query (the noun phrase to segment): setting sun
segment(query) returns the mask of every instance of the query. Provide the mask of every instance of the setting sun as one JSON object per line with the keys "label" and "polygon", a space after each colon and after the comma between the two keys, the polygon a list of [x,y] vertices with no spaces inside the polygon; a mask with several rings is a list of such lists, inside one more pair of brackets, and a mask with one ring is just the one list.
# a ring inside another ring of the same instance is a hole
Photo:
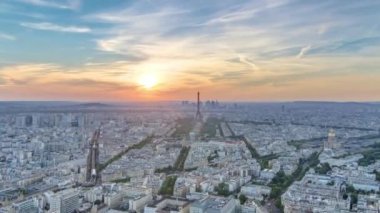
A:
{"label": "setting sun", "polygon": [[155,75],[151,74],[146,74],[142,76],[141,76],[139,80],[139,84],[145,88],[147,89],[151,89],[153,87],[157,84],[157,79]]}

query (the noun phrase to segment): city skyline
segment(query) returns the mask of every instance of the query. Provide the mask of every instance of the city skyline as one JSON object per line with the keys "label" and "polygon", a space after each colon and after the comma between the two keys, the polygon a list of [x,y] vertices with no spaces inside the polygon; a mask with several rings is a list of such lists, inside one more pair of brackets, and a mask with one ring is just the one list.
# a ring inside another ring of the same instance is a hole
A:
{"label": "city skyline", "polygon": [[0,100],[17,100],[121,101],[194,100],[197,90],[201,92],[203,100],[211,99],[223,101],[292,101],[296,100],[351,101],[379,101],[380,57],[380,26],[377,22],[380,18],[380,3],[375,1],[327,1],[309,2],[292,0],[270,1],[211,1],[206,4],[199,1],[109,1],[67,0],[63,1],[41,0],[4,0],[0,4]]}
{"label": "city skyline", "polygon": [[153,213],[317,213],[380,212],[380,22],[380,1],[369,0],[321,1],[288,0],[67,0],[0,0],[0,213],[118,213],[122,212]]}

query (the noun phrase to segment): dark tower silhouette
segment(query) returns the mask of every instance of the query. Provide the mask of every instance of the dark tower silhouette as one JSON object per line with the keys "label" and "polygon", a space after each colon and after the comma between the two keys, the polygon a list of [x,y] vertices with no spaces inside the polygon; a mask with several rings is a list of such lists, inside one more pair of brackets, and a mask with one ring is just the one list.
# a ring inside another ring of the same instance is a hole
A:
{"label": "dark tower silhouette", "polygon": [[89,152],[87,157],[86,174],[86,184],[95,185],[101,184],[101,176],[99,170],[98,172],[99,160],[99,145],[98,141],[100,136],[100,129],[97,129],[94,133],[92,138],[90,142]]}
{"label": "dark tower silhouette", "polygon": [[197,110],[195,119],[198,121],[202,121],[202,116],[200,110],[200,94],[198,90],[197,97]]}

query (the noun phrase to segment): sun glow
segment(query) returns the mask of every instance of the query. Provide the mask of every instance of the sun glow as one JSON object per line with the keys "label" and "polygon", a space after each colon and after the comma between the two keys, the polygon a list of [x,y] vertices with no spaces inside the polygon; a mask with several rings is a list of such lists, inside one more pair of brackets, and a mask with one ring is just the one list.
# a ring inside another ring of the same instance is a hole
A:
{"label": "sun glow", "polygon": [[139,82],[140,85],[147,89],[150,89],[157,85],[157,78],[154,74],[148,73],[150,74],[144,74],[144,75],[140,77]]}

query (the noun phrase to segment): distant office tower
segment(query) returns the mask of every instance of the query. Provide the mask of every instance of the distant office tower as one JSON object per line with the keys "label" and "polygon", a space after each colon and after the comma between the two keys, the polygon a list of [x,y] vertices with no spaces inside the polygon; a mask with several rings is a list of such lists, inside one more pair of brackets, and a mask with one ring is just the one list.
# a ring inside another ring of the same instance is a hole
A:
{"label": "distant office tower", "polygon": [[17,115],[16,118],[16,126],[20,128],[22,128],[26,126],[26,120],[24,115]]}
{"label": "distant office tower", "polygon": [[97,129],[94,133],[92,138],[90,142],[89,152],[87,157],[86,174],[86,180],[87,184],[91,183],[91,185],[97,185],[101,183],[101,176],[98,170],[99,162],[99,142],[98,142],[100,135],[100,129]]}
{"label": "distant office tower", "polygon": [[32,115],[27,115],[25,118],[25,125],[28,127],[32,126],[33,122],[33,118]]}
{"label": "distant office tower", "polygon": [[32,115],[33,119],[32,118],[33,123],[32,126],[36,128],[40,127],[39,126],[39,116],[35,114]]}
{"label": "distant office tower", "polygon": [[50,202],[50,210],[51,212],[70,213],[74,212],[80,207],[79,198],[79,192],[74,189],[69,189],[57,193],[52,196]]}
{"label": "distant office tower", "polygon": [[329,131],[327,140],[324,145],[324,149],[334,149],[336,145],[335,142],[336,144],[336,135],[334,130],[332,129],[329,130]]}
{"label": "distant office tower", "polygon": [[198,121],[202,121],[202,116],[200,110],[200,94],[198,90],[197,97],[197,110],[195,119]]}

